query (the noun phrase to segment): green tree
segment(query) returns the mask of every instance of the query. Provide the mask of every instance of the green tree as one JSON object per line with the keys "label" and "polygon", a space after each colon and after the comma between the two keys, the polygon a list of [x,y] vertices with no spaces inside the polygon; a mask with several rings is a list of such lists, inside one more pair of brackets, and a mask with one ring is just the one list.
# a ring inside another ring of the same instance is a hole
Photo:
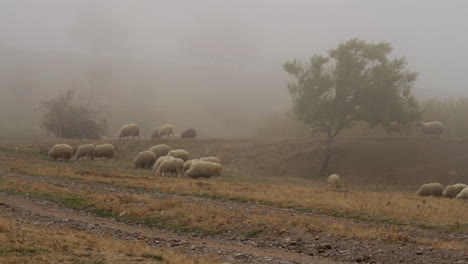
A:
{"label": "green tree", "polygon": [[406,70],[406,61],[405,57],[395,58],[390,58],[392,50],[391,44],[383,42],[377,43],[370,43],[357,39],[351,39],[328,51],[327,56],[317,55],[312,56],[309,62],[304,64],[294,60],[286,62],[282,67],[293,78],[288,84],[288,88],[293,100],[295,116],[301,121],[315,129],[323,132],[327,135],[325,156],[320,172],[324,176],[328,171],[328,163],[332,153],[333,143],[336,137],[343,129],[352,127],[356,121],[365,121],[372,126],[388,124],[393,121],[399,122],[404,124],[419,119],[420,113],[416,99],[412,95],[411,91],[417,78],[417,73]]}

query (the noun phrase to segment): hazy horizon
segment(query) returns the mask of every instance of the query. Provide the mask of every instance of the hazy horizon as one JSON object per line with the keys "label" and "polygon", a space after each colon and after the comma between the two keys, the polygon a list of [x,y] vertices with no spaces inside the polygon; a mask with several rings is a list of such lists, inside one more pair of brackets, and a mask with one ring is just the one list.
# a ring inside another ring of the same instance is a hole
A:
{"label": "hazy horizon", "polygon": [[[414,91],[420,98],[468,96],[463,77],[468,66],[468,55],[462,52],[468,44],[468,37],[465,33],[468,26],[464,17],[468,8],[468,2],[460,1],[443,2],[435,1],[312,1],[173,1],[169,3],[157,1],[91,1],[26,0],[20,1],[5,0],[0,3],[0,51],[4,59],[0,64],[0,89],[4,95],[0,101],[4,119],[8,120],[9,113],[17,113],[20,120],[33,121],[33,111],[39,102],[71,86],[75,86],[86,100],[99,102],[112,113],[112,119],[117,126],[133,119],[151,123],[174,122],[180,127],[204,126],[207,134],[220,135],[250,135],[258,118],[287,109],[290,104],[290,98],[286,87],[287,75],[282,69],[282,64],[289,59],[305,60],[315,54],[323,54],[340,43],[354,37],[373,42],[385,41],[393,44],[395,56],[406,56],[409,70],[420,72]],[[155,118],[139,116],[134,113],[154,112]],[[130,98],[134,98],[135,104],[124,103]],[[130,107],[132,111],[124,112],[123,107]],[[21,101],[25,105],[20,109],[16,109]],[[241,122],[236,128],[232,122]],[[108,99],[112,92],[112,102]]]}

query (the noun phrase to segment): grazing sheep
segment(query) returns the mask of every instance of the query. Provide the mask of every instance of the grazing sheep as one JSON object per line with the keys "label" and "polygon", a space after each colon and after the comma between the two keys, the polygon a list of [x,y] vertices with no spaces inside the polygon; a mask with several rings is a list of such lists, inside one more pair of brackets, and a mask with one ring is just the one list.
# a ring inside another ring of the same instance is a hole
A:
{"label": "grazing sheep", "polygon": [[432,122],[428,122],[426,123],[422,122],[418,123],[418,126],[421,127],[422,132],[426,135],[438,135],[440,136],[443,132],[444,125],[440,122],[436,121]]}
{"label": "grazing sheep", "polygon": [[181,134],[180,138],[196,138],[196,134],[197,134],[195,129],[193,129],[191,128],[186,130]]}
{"label": "grazing sheep", "polygon": [[167,137],[174,136],[173,129],[174,128],[173,125],[168,124],[159,128],[158,135],[158,136],[162,138],[162,137],[167,136]]}
{"label": "grazing sheep", "polygon": [[450,185],[446,187],[442,194],[442,197],[453,198],[455,198],[464,188],[468,187],[468,185],[460,183],[457,184],[451,185]]}
{"label": "grazing sheep", "polygon": [[213,176],[213,175],[217,175],[220,176],[222,172],[222,167],[220,164],[216,163],[201,161],[202,162],[197,162],[193,163],[189,170],[185,172],[185,176],[192,178],[197,178],[202,177],[209,178]]}
{"label": "grazing sheep", "polygon": [[48,153],[48,157],[51,159],[55,160],[60,159],[68,161],[72,158],[73,154],[73,149],[70,145],[66,144],[55,144]]}
{"label": "grazing sheep", "polygon": [[168,145],[164,144],[159,144],[161,145],[157,145],[150,148],[150,152],[151,151],[156,155],[156,159],[157,159],[162,156],[166,156],[169,152],[170,151],[170,147]]}
{"label": "grazing sheep", "polygon": [[384,126],[385,131],[389,134],[396,133],[400,134],[402,132],[403,126],[399,123],[395,121],[392,121],[392,122]]}
{"label": "grazing sheep", "polygon": [[184,162],[183,169],[184,174],[187,170],[189,170],[193,163],[200,162],[202,161],[199,159],[191,159],[193,160],[188,160]]}
{"label": "grazing sheep", "polygon": [[342,182],[341,177],[337,174],[331,174],[327,179],[327,183],[332,186],[333,186],[337,189],[341,188],[342,186]]}
{"label": "grazing sheep", "polygon": [[82,158],[90,160],[94,159],[95,147],[94,145],[90,144],[87,144],[79,146],[76,152],[75,157],[76,160],[82,159]]}
{"label": "grazing sheep", "polygon": [[119,134],[119,139],[128,137],[133,136],[133,138],[138,137],[140,140],[140,129],[138,124],[129,124],[122,126],[122,127]]}
{"label": "grazing sheep", "polygon": [[115,148],[113,145],[109,144],[106,143],[106,144],[97,145],[95,148],[94,158],[104,158],[111,159],[114,157],[115,153]]}
{"label": "grazing sheep", "polygon": [[163,161],[162,162],[158,167],[156,171],[156,175],[166,176],[169,174],[174,175],[172,174],[176,174],[177,177],[180,177],[182,173],[184,162],[182,159],[176,158],[171,158]]}
{"label": "grazing sheep", "polygon": [[422,196],[433,196],[440,197],[442,194],[444,190],[443,186],[439,183],[429,183],[427,184],[423,184],[416,193],[417,195]]}
{"label": "grazing sheep", "polygon": [[178,149],[176,150],[171,150],[168,154],[168,156],[170,156],[184,160],[184,162],[190,159],[190,156],[188,152],[182,149]]}
{"label": "grazing sheep", "polygon": [[162,137],[160,135],[159,132],[160,129],[159,128],[155,128],[152,133],[151,139],[158,139]]}
{"label": "grazing sheep", "polygon": [[215,156],[211,157],[204,157],[200,158],[200,160],[210,162],[221,164],[221,160],[217,157],[213,157]]}
{"label": "grazing sheep", "polygon": [[138,153],[137,157],[134,160],[134,164],[135,168],[147,168],[147,167],[151,168],[154,164],[156,160],[156,155],[151,151],[144,151],[139,153]]}
{"label": "grazing sheep", "polygon": [[153,171],[155,174],[157,170],[161,163],[165,160],[169,159],[173,159],[175,157],[169,156],[162,156],[160,157],[159,157],[156,161],[153,166]]}
{"label": "grazing sheep", "polygon": [[463,199],[468,200],[468,187],[464,188],[456,197],[458,199]]}

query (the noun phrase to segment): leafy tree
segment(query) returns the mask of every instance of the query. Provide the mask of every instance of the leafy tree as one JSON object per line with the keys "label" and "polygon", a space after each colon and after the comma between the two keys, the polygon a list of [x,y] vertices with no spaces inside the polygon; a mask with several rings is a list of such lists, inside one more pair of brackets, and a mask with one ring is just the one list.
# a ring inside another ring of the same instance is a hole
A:
{"label": "leafy tree", "polygon": [[383,42],[377,43],[370,43],[357,39],[351,39],[328,51],[327,56],[313,55],[308,63],[304,64],[294,60],[286,62],[283,66],[284,70],[293,78],[288,84],[288,88],[293,100],[295,114],[298,119],[313,128],[324,132],[327,136],[325,157],[320,172],[323,176],[327,172],[329,160],[332,154],[332,146],[336,137],[343,129],[352,127],[356,121],[365,121],[372,126],[388,124],[393,121],[399,122],[404,124],[418,119],[420,115],[418,104],[411,92],[417,77],[417,73],[406,70],[406,58],[389,58],[392,51],[391,44]]}
{"label": "leafy tree", "polygon": [[46,132],[61,138],[78,138],[99,139],[107,131],[107,120],[102,116],[102,112],[91,108],[89,105],[81,105],[73,102],[75,94],[73,90],[67,90],[67,91],[56,96],[50,100],[41,102],[40,109],[45,112],[41,124],[41,128]]}

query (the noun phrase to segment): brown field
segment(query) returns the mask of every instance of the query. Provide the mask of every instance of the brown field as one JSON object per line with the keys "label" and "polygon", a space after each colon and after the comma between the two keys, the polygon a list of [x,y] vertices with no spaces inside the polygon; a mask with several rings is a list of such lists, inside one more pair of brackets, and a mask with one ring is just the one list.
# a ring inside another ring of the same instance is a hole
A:
{"label": "brown field", "polygon": [[[331,172],[345,176],[346,188],[338,191],[328,187],[317,172],[321,159],[321,141],[302,138],[260,139],[233,139],[161,140],[154,142],[147,140],[110,141],[118,148],[116,160],[52,162],[41,152],[59,141],[0,142],[0,238],[4,246],[0,247],[0,263],[38,262],[103,263],[151,262],[162,263],[328,263],[357,262],[390,263],[468,263],[468,202],[460,200],[417,196],[413,194],[421,184],[436,181],[444,185],[468,181],[468,142],[460,139],[410,138],[384,138],[340,139],[331,162]],[[132,168],[132,158],[139,152],[159,143],[167,143],[173,148],[185,148],[193,157],[218,156],[223,161],[224,171],[223,176],[205,180],[157,177],[148,170]],[[75,147],[87,141],[64,141]]]}

